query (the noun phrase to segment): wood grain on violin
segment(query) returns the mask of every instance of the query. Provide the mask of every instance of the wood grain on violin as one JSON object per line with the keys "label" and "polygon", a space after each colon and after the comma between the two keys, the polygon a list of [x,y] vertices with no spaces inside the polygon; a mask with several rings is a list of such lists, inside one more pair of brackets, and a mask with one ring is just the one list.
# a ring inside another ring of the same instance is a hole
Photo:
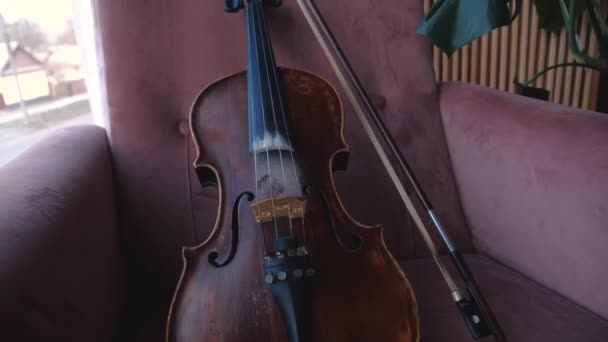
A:
{"label": "wood grain on violin", "polygon": [[333,171],[346,167],[349,149],[343,137],[343,108],[336,91],[326,80],[310,72],[276,67],[260,1],[253,0],[235,4],[246,7],[248,28],[248,71],[228,76],[208,86],[194,101],[191,113],[191,129],[198,152],[195,168],[201,184],[217,186],[219,197],[215,227],[207,240],[200,245],[183,249],[183,271],[172,302],[167,323],[167,342],[320,342],[419,341],[419,327],[417,307],[411,286],[384,243],[380,226],[365,226],[355,221],[345,210],[335,189]]}

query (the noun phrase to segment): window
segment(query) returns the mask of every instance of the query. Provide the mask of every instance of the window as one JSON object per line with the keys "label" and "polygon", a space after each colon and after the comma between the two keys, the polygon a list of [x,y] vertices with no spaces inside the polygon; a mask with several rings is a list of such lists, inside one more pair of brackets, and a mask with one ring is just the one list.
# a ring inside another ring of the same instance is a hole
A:
{"label": "window", "polygon": [[70,0],[0,0],[0,167],[16,157],[33,144],[42,139],[56,129],[66,126],[99,122],[92,113],[99,113],[99,105],[90,105],[100,102],[95,94],[99,94],[98,76],[94,71],[95,57],[91,8],[89,1],[74,1],[74,9]]}

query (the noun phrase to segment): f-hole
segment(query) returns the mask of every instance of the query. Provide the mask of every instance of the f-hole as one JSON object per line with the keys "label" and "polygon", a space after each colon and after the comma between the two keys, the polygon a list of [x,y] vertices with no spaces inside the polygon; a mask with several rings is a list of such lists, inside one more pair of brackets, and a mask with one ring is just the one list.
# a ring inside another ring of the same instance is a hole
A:
{"label": "f-hole", "polygon": [[320,191],[326,219],[329,225],[331,234],[339,245],[343,248],[348,251],[355,251],[361,248],[363,240],[361,236],[353,231],[351,240],[346,244],[340,237],[337,231],[334,218],[330,207],[329,202],[325,194],[321,191]]}
{"label": "f-hole", "polygon": [[229,264],[233,259],[236,253],[238,246],[240,225],[239,220],[239,210],[241,199],[245,196],[247,196],[247,200],[251,202],[254,198],[253,193],[249,192],[243,192],[238,196],[233,205],[232,214],[232,222],[231,226],[232,234],[231,245],[229,254],[226,260],[222,263],[218,263],[217,258],[219,257],[219,253],[216,251],[211,252],[208,256],[208,260],[211,265],[217,268],[223,267]]}

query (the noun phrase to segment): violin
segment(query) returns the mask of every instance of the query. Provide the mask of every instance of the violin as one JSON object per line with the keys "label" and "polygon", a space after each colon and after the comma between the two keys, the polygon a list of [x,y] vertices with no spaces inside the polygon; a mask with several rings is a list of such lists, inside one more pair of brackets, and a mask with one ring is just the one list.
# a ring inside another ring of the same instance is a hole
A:
{"label": "violin", "polygon": [[347,213],[335,188],[333,172],[346,167],[349,149],[343,135],[344,114],[341,100],[333,86],[320,76],[308,71],[277,67],[265,18],[265,8],[280,6],[281,0],[236,0],[227,2],[226,11],[245,11],[247,32],[247,70],[226,77],[209,85],[195,99],[191,110],[190,127],[198,154],[194,166],[201,186],[216,186],[219,197],[215,226],[207,240],[197,246],[183,248],[183,271],[173,298],[167,322],[167,342],[294,342],[419,341],[419,320],[414,293],[405,275],[385,245],[381,226],[367,226],[357,222]]}

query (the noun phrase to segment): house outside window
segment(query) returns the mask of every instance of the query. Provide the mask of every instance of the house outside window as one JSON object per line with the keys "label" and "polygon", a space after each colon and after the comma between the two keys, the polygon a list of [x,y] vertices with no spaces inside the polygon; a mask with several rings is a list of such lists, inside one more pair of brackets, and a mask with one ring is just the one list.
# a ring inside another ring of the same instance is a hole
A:
{"label": "house outside window", "polygon": [[[96,74],[94,67],[86,67],[85,55],[95,60],[95,51],[83,52],[83,45],[90,49],[93,44],[92,19],[89,2],[72,2],[68,0],[47,1],[43,0],[0,0],[0,167],[24,152],[29,147],[56,129],[71,125],[90,124],[94,123],[90,101],[91,93],[88,88],[92,86],[86,75]],[[98,93],[99,85],[93,84],[94,93]]]}

